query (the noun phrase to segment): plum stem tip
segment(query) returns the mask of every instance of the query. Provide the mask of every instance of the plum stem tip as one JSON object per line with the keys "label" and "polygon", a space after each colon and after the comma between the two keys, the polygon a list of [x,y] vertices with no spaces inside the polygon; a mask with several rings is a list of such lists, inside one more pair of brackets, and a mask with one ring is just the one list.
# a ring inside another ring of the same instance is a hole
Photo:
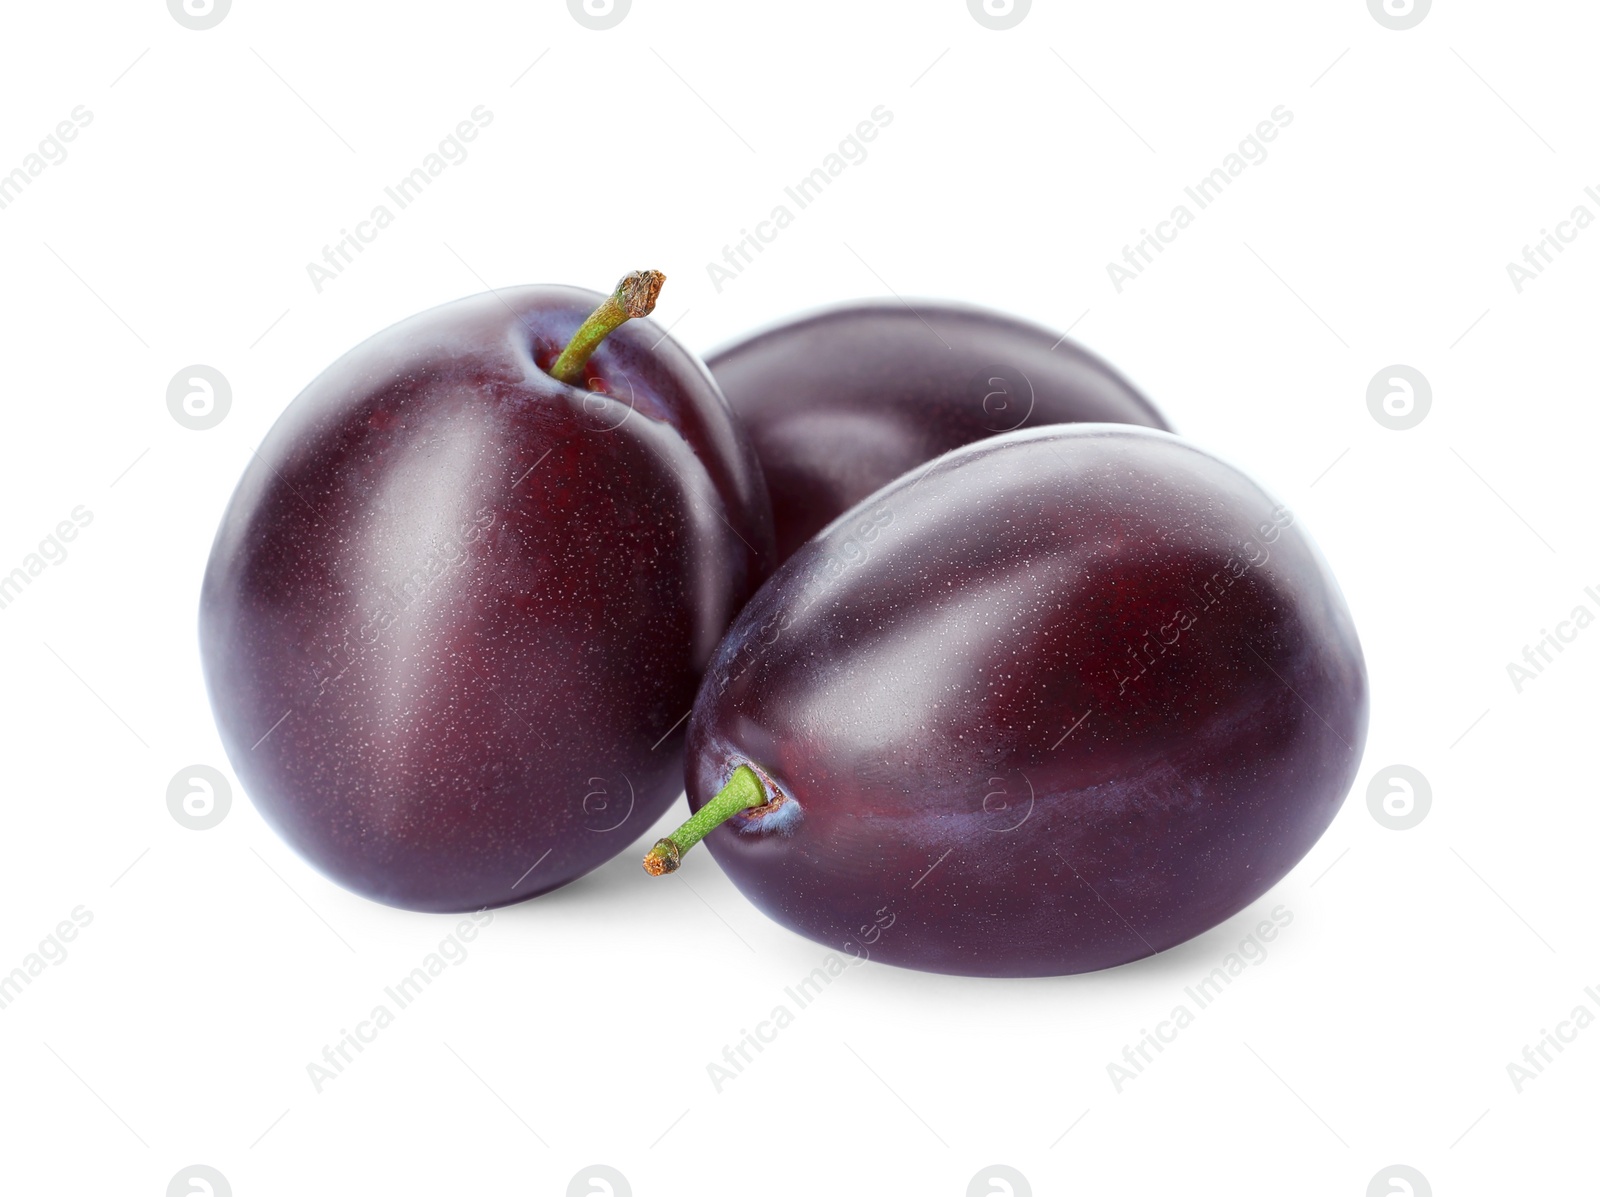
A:
{"label": "plum stem tip", "polygon": [[620,280],[613,293],[598,305],[578,329],[549,369],[550,376],[570,385],[582,384],[586,363],[606,336],[628,320],[648,316],[653,311],[666,276],[659,270],[633,271]]}

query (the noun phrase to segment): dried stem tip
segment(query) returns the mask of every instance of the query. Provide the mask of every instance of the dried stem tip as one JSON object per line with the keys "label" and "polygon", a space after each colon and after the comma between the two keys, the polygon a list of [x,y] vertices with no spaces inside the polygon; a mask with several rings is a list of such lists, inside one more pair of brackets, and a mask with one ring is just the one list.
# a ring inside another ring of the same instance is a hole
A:
{"label": "dried stem tip", "polygon": [[669,838],[659,839],[644,859],[643,864],[646,872],[653,876],[659,876],[676,871],[679,867],[681,860],[681,853],[677,845]]}
{"label": "dried stem tip", "polygon": [[614,296],[622,306],[629,318],[642,318],[652,313],[666,276],[660,271],[648,270],[631,272],[618,283]]}

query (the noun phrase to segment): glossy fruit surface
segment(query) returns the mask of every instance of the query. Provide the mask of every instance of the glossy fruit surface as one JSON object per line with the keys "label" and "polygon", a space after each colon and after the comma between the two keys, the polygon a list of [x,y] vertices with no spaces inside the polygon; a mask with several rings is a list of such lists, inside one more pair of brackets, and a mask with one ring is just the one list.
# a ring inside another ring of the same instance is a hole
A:
{"label": "glossy fruit surface", "polygon": [[234,767],[263,816],[305,857],[340,884],[382,902],[419,910],[466,910],[518,901],[571,881],[627,847],[680,793],[683,720],[720,635],[771,566],[770,516],[753,456],[703,365],[652,325],[632,322],[610,334],[586,363],[584,388],[559,382],[544,371],[602,296],[566,287],[529,287],[476,296],[429,311],[380,333],[331,366],[286,409],[249,464],[218,531],[204,581],[200,625],[204,669],[220,731]]}
{"label": "glossy fruit surface", "polygon": [[737,886],[777,922],[820,942],[914,969],[977,975],[1055,975],[1099,969],[1149,955],[1209,929],[1262,895],[1306,853],[1338,811],[1362,755],[1368,704],[1364,663],[1350,616],[1327,566],[1288,511],[1235,469],[1165,432],[1100,425],[1022,431],[964,448],[876,493],[798,551],[739,615],[708,673],[689,725],[688,793],[697,810],[747,762],[766,780],[767,804],[732,816],[705,840]]}
{"label": "glossy fruit surface", "polygon": [[712,353],[706,361],[750,437],[763,467],[774,510],[780,562],[844,510],[909,470],[961,445],[1026,426],[1089,421],[1168,427],[1151,403],[1105,362],[1056,333],[996,312],[945,302],[892,300],[848,303],[784,322]]}

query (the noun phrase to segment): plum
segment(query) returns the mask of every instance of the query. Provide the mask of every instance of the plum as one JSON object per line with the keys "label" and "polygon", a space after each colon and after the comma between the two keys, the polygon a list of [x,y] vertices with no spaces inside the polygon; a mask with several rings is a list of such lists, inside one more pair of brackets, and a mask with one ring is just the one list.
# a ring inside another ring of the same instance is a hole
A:
{"label": "plum", "polygon": [[1330,570],[1291,512],[1236,469],[1169,433],[1106,423],[1022,430],[963,447],[888,485],[848,511],[790,558],[737,617],[707,674],[689,723],[687,782],[693,817],[645,858],[649,872],[671,872],[700,837],[739,889],[777,922],[823,944],[926,971],[991,976],[1059,975],[1099,969],[1151,955],[1209,929],[1261,896],[1304,856],[1336,815],[1360,761],[1369,710],[1364,662],[1352,620]]}

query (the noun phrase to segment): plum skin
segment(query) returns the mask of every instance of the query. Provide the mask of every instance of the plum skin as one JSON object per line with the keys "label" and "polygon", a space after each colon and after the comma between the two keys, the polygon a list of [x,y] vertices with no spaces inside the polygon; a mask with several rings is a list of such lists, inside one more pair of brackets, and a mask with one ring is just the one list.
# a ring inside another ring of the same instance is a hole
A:
{"label": "plum skin", "polygon": [[691,807],[699,809],[742,762],[754,765],[778,800],[712,830],[705,843],[740,890],[777,922],[820,943],[912,969],[981,976],[1055,976],[1109,967],[1158,952],[1217,925],[1265,893],[1310,849],[1337,813],[1360,761],[1369,711],[1365,668],[1353,623],[1325,562],[1289,512],[1238,471],[1167,433],[1106,424],[1019,431],[959,450],[879,491],[832,524],[779,569],[733,623],[707,675],[690,721],[687,778]]}
{"label": "plum skin", "polygon": [[380,902],[421,911],[464,911],[519,901],[570,882],[629,846],[679,794],[684,717],[722,631],[772,566],[770,515],[755,459],[704,366],[652,325],[635,320],[612,333],[588,362],[588,391],[555,381],[543,369],[603,296],[571,287],[523,287],[464,299],[411,318],[373,337],[327,369],[283,413],[250,463],[221,521],[203,582],[200,616],[201,657],[217,723],[233,767],[263,817],[304,857],[339,884]]}
{"label": "plum skin", "polygon": [[869,300],[836,305],[782,322],[712,352],[706,362],[747,431],[762,465],[773,506],[780,562],[844,511],[893,479],[949,450],[1021,427],[1074,422],[1111,422],[1169,429],[1161,414],[1127,379],[1089,351],[1043,327],[979,307],[942,301]]}

